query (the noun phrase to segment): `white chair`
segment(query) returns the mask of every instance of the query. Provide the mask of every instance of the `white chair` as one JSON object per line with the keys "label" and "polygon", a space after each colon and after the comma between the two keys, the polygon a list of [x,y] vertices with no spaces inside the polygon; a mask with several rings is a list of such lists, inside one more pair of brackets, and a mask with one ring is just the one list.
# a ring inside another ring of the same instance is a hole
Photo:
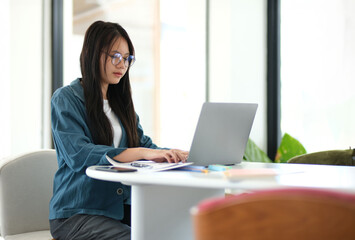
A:
{"label": "white chair", "polygon": [[49,229],[49,202],[52,195],[53,182],[53,178],[57,168],[56,151],[52,150],[40,150],[1,160],[0,165],[0,222],[1,236],[6,240],[19,240],[26,239],[47,240],[52,239]]}

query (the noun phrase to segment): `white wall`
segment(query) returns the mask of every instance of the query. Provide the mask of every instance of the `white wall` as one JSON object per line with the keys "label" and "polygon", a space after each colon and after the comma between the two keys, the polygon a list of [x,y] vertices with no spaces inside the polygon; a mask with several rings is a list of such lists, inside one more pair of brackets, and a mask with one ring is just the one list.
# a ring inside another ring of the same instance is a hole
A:
{"label": "white wall", "polygon": [[0,86],[1,90],[0,99],[0,109],[1,114],[0,121],[0,158],[9,155],[11,152],[11,133],[10,124],[11,120],[10,111],[10,72],[10,48],[9,50],[10,42],[10,5],[9,0],[5,0],[1,2],[0,13],[0,30],[2,33],[0,40],[1,51],[0,58]]}
{"label": "white wall", "polygon": [[1,54],[0,58],[2,63],[1,76],[1,132],[0,140],[1,146],[0,157],[19,153],[41,148],[44,146],[42,133],[44,124],[43,113],[44,106],[42,101],[43,95],[43,42],[44,42],[42,29],[43,11],[43,0],[34,0],[30,1],[24,0],[1,1],[1,11],[2,20],[0,24],[5,33],[1,38]]}
{"label": "white wall", "polygon": [[250,138],[254,140],[259,147],[266,151],[266,59],[267,47],[266,43],[267,11],[266,0],[221,0],[217,1],[211,1],[210,12],[210,64],[209,68],[210,80],[210,101],[225,102],[251,102],[258,103],[259,105]]}

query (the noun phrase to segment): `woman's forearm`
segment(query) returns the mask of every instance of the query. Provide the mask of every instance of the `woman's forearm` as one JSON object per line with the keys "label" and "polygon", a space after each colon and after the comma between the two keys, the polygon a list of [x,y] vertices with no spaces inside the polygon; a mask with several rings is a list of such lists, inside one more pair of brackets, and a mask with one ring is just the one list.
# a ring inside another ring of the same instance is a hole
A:
{"label": "woman's forearm", "polygon": [[144,159],[144,153],[145,149],[143,148],[138,147],[136,148],[128,148],[122,152],[118,155],[115,156],[114,159],[120,162],[130,162],[141,159]]}

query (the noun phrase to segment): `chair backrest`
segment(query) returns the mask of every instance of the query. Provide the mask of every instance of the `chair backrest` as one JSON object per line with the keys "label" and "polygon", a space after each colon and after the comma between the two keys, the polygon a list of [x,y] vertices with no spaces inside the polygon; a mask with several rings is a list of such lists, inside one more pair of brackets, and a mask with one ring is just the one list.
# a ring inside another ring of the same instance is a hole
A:
{"label": "chair backrest", "polygon": [[58,167],[57,163],[55,150],[41,150],[32,152],[9,158],[0,164],[0,213],[1,235],[3,236],[19,234],[29,232],[45,230],[49,230],[49,202],[52,195],[53,187],[53,177]]}
{"label": "chair backrest", "polygon": [[355,149],[348,149],[346,150],[332,150],[316,152],[296,156],[288,160],[288,163],[312,164],[338,165],[349,166],[355,166]]}
{"label": "chair backrest", "polygon": [[331,239],[355,239],[355,194],[334,192],[332,191],[305,189],[282,189],[250,193],[224,198],[207,200],[202,202],[192,210],[195,236],[195,240],[214,240],[251,239],[256,240],[261,239],[265,240],[272,239],[286,239],[290,240],[297,239],[320,239],[324,240]]}

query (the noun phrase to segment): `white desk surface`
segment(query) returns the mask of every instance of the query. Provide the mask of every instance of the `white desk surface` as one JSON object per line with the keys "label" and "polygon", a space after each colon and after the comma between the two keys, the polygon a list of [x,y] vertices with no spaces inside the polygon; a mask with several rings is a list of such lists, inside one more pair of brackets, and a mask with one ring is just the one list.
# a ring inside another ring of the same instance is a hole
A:
{"label": "white desk surface", "polygon": [[193,225],[189,210],[198,204],[201,200],[212,197],[220,197],[225,195],[225,190],[248,191],[292,187],[305,187],[323,189],[329,189],[355,193],[355,167],[298,164],[287,164],[244,162],[233,167],[242,169],[265,168],[270,168],[275,169],[282,174],[275,177],[245,179],[232,182],[224,178],[223,173],[219,172],[201,173],[173,170],[158,172],[140,172],[122,173],[108,172],[95,170],[96,166],[89,167],[86,171],[87,175],[93,178],[103,180],[121,182],[128,185],[132,185],[132,240],[158,240],[162,239],[177,240],[194,240]]}
{"label": "white desk surface", "polygon": [[123,173],[108,172],[95,170],[95,166],[89,167],[86,172],[89,177],[104,180],[121,182],[128,185],[153,185],[191,187],[215,189],[227,189],[252,190],[276,188],[291,187],[304,187],[339,190],[349,192],[355,192],[355,167],[305,164],[270,163],[248,162],[244,162],[233,167],[241,169],[266,168],[277,169],[281,174],[275,177],[245,179],[236,181],[230,181],[224,178],[223,173],[217,172],[202,173],[172,170],[159,172],[145,172]]}

